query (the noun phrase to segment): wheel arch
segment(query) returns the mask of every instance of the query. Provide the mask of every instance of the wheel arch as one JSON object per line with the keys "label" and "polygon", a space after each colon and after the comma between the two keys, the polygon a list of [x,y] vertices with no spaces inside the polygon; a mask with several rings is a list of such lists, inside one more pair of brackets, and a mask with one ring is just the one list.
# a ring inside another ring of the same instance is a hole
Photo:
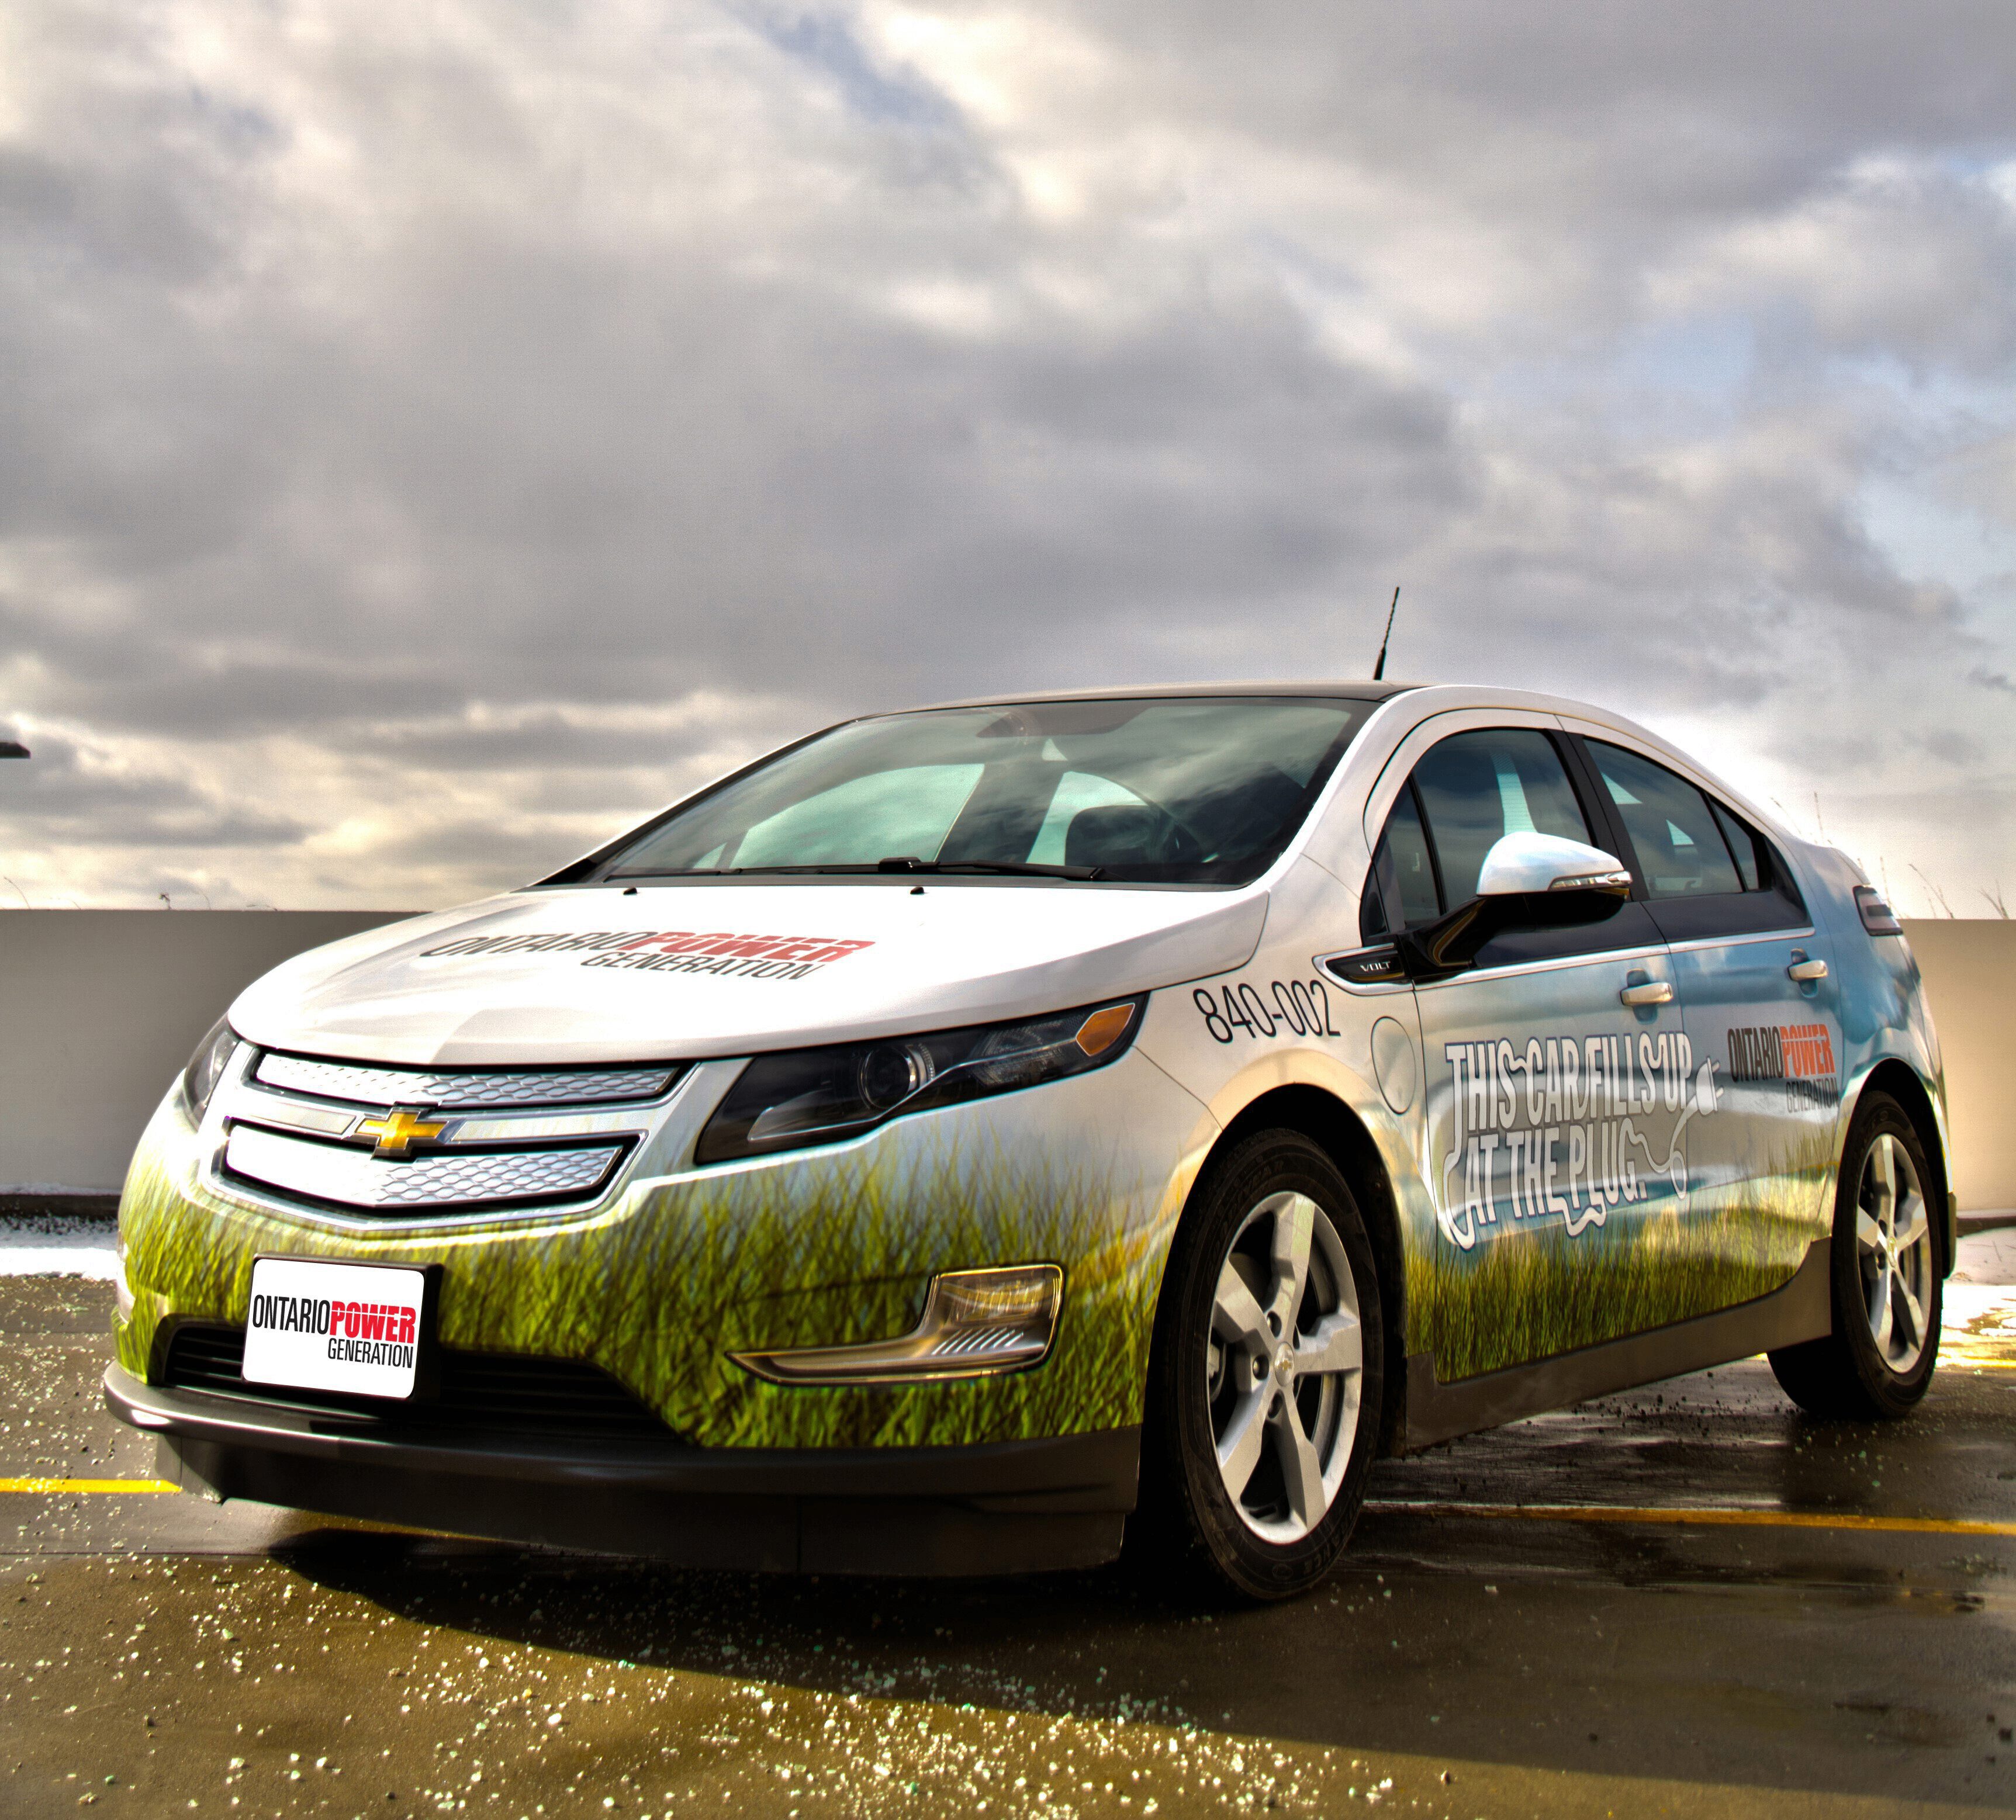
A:
{"label": "wheel arch", "polygon": [[1212,1146],[1196,1179],[1201,1182],[1215,1159],[1256,1131],[1271,1129],[1294,1130],[1318,1145],[1330,1157],[1357,1196],[1377,1261],[1386,1369],[1378,1440],[1379,1453],[1397,1453],[1405,1430],[1406,1365],[1405,1347],[1405,1259],[1397,1201],[1387,1167],[1371,1135],[1349,1106],[1320,1087],[1293,1083],[1274,1088],[1252,1100],[1226,1125]]}
{"label": "wheel arch", "polygon": [[1843,1141],[1870,1093],[1882,1092],[1899,1104],[1918,1136],[1935,1178],[1927,1185],[1941,1251],[1941,1275],[1949,1275],[1956,1261],[1957,1232],[1950,1195],[1950,1181],[1939,1121],[1928,1090],[1916,1071],[1905,1061],[1892,1056],[1880,1060],[1863,1079],[1857,1088],[1853,1111],[1844,1128]]}

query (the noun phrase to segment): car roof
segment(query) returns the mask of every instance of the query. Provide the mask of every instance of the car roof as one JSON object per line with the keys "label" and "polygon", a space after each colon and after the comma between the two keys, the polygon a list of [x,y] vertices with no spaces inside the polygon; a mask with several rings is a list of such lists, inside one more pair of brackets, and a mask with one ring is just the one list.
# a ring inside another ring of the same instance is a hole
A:
{"label": "car roof", "polygon": [[927,712],[950,708],[1005,707],[1031,703],[1074,700],[1292,697],[1378,702],[1424,685],[1409,682],[1357,678],[1323,681],[1255,681],[1139,685],[1074,689],[1036,689],[945,701],[893,711]]}

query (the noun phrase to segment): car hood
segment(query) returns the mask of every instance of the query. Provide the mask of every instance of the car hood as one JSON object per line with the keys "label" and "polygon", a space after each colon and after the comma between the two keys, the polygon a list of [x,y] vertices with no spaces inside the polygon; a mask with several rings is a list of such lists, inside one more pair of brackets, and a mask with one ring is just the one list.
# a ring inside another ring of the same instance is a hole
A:
{"label": "car hood", "polygon": [[1266,894],[926,881],[924,890],[880,880],[843,884],[796,882],[523,892],[374,930],[296,957],[247,988],[229,1014],[239,1035],[260,1045],[338,1057],[427,1065],[517,1065],[722,1056],[1040,1014],[1237,968],[1252,955],[1266,916]]}

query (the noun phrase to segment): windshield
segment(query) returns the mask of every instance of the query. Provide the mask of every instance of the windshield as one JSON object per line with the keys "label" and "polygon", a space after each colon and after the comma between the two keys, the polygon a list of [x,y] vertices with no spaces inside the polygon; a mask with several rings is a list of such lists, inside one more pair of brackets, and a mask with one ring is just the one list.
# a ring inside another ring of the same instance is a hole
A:
{"label": "windshield", "polygon": [[1237,697],[1047,702],[891,715],[848,724],[783,753],[683,804],[600,857],[589,876],[615,879],[684,875],[920,870],[1045,876],[1091,881],[1239,884],[1259,876],[1291,837],[1372,704],[1339,699]]}

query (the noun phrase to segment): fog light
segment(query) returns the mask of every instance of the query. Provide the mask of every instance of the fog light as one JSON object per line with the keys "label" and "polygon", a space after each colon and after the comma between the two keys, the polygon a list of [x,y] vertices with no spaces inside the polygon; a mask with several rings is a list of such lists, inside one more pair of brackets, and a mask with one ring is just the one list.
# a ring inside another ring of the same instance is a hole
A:
{"label": "fog light", "polygon": [[1033,1365],[1048,1354],[1061,1305],[1063,1272],[1059,1266],[1046,1264],[944,1272],[931,1279],[922,1319],[909,1335],[857,1345],[730,1354],[737,1364],[767,1381],[787,1385],[884,1384],[995,1375]]}

